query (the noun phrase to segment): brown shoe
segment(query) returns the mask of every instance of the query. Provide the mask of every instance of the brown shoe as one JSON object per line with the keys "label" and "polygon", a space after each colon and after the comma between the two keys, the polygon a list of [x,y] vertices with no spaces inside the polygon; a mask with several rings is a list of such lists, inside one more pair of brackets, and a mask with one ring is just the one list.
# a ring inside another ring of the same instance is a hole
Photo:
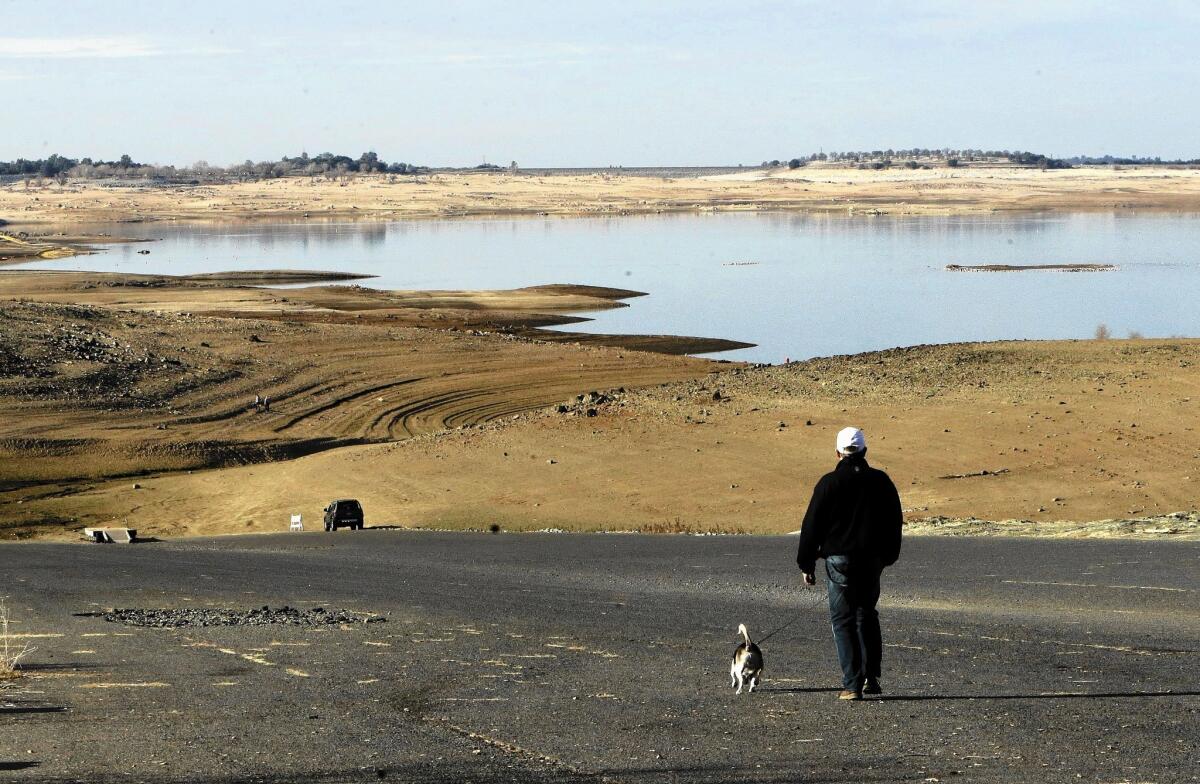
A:
{"label": "brown shoe", "polygon": [[861,691],[850,689],[844,689],[839,693],[838,698],[839,700],[848,701],[859,701],[863,699]]}

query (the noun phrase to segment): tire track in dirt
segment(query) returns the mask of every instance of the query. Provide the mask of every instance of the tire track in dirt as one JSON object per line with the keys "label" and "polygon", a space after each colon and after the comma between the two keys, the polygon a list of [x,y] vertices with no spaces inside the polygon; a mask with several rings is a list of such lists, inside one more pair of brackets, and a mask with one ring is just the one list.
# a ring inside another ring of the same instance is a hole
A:
{"label": "tire track in dirt", "polygon": [[487,393],[479,390],[457,390],[439,395],[435,395],[415,400],[404,406],[397,408],[393,413],[386,429],[391,438],[405,438],[449,427],[448,421],[450,413],[443,414],[442,410],[449,405],[463,400],[475,398]]}
{"label": "tire track in dirt", "polygon": [[[0,538],[109,521],[115,515],[110,502],[91,492],[97,483],[118,482],[125,494],[147,488],[127,485],[129,479],[288,460],[326,450],[396,440],[484,424],[553,405],[588,391],[661,384],[700,376],[716,367],[707,361],[624,349],[538,340],[457,328],[435,329],[364,321],[357,323],[294,322],[130,309],[123,278],[106,288],[88,277],[32,280],[42,288],[52,279],[73,304],[7,301],[4,337],[27,372],[0,374]],[[79,302],[81,290],[108,296],[100,307]],[[255,396],[270,396],[270,411],[254,405]]]}
{"label": "tire track in dirt", "polygon": [[[286,420],[283,424],[275,426],[271,429],[277,433],[282,433],[299,425],[321,414],[346,406],[364,398],[424,380],[420,377],[376,385],[347,394],[308,409]],[[364,436],[369,432],[369,428],[359,432]],[[346,432],[347,428],[336,428],[340,431]]]}
{"label": "tire track in dirt", "polygon": [[[243,402],[235,405],[224,407],[214,411],[181,418],[174,421],[175,425],[196,425],[227,421],[248,412],[247,403]],[[324,382],[311,382],[270,395],[273,400],[280,402],[307,394],[324,385]],[[260,385],[247,385],[241,390],[241,394],[237,394],[237,390],[228,390],[219,395],[213,395],[211,405],[223,404],[232,397],[248,401],[251,394],[260,394],[254,389],[260,389]],[[194,403],[196,407],[203,409],[205,404],[203,399]]]}

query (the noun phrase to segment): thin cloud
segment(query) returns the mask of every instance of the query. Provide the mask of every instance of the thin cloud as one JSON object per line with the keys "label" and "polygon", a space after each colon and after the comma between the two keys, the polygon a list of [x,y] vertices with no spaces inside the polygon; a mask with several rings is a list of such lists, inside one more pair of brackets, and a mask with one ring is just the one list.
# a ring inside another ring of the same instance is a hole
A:
{"label": "thin cloud", "polygon": [[171,47],[136,37],[118,36],[114,37],[66,37],[60,38],[38,37],[0,37],[0,58],[17,59],[117,59],[188,55],[216,55],[231,54],[236,51],[219,47]]}
{"label": "thin cloud", "polygon": [[1120,8],[1095,0],[1056,0],[1050,3],[1043,0],[995,0],[983,3],[964,3],[959,0],[908,0],[893,5],[896,22],[895,28],[905,33],[935,37],[960,37],[984,34],[992,35],[1028,29],[1052,30],[1067,26],[1104,21],[1108,22],[1122,14]]}
{"label": "thin cloud", "polygon": [[0,37],[0,56],[14,58],[124,58],[153,56],[162,54],[161,49],[141,39],[129,37],[32,38]]}
{"label": "thin cloud", "polygon": [[360,58],[361,62],[383,65],[419,64],[484,68],[519,68],[551,66],[583,65],[588,63],[614,60],[648,62],[684,62],[691,59],[691,53],[652,46],[633,45],[629,46],[587,45],[571,43],[540,42],[524,43],[515,42],[503,44],[471,42],[443,42],[427,41],[408,45],[407,51],[389,53],[372,57]]}

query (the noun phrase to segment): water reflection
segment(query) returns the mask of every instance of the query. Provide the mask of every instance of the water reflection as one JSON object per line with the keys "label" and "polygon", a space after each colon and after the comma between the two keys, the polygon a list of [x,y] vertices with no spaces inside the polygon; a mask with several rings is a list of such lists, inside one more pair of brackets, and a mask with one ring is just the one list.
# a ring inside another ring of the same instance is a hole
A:
{"label": "water reflection", "polygon": [[[496,218],[384,222],[317,220],[195,225],[135,224],[89,227],[91,231],[162,239],[153,245],[115,245],[107,254],[32,266],[174,273],[263,268],[334,269],[379,275],[372,285],[388,288],[502,288],[565,282],[632,288],[651,293],[626,309],[601,313],[582,330],[692,334],[758,342],[759,347],[725,357],[769,361],[921,343],[980,339],[1089,337],[1102,322],[1118,337],[1134,330],[1149,335],[1196,334],[1199,318],[1191,304],[1200,292],[1200,218],[1188,215],[1107,214],[938,216],[849,216],[819,213],[766,213],[762,214],[683,214],[585,218]],[[951,273],[946,264],[1113,263],[1121,268],[1112,273]]]}

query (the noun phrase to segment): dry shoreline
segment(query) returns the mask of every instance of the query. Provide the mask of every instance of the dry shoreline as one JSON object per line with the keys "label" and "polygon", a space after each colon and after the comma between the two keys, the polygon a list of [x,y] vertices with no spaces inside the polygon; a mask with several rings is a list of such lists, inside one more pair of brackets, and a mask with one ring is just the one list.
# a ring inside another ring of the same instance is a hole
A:
{"label": "dry shoreline", "polygon": [[411,177],[360,175],[338,180],[302,177],[239,183],[179,186],[77,180],[31,187],[14,184],[0,187],[0,218],[11,228],[121,222],[451,218],[477,216],[609,216],[682,212],[816,211],[849,214],[949,215],[1018,211],[1200,211],[1200,170],[1168,167],[1090,168],[1050,171],[1011,167],[867,171],[815,165],[795,170],[747,170],[741,173],[688,177],[622,176],[619,171],[585,174],[441,173]]}
{"label": "dry shoreline", "polygon": [[[515,291],[380,291],[353,284],[351,276],[281,270],[177,276],[0,269],[0,538],[73,538],[80,527],[125,522],[149,535],[182,536],[278,530],[292,511],[313,520],[330,497],[359,496],[371,523],[413,527],[780,533],[795,530],[809,484],[827,469],[832,433],[847,423],[868,429],[874,459],[897,479],[913,534],[1197,538],[1200,456],[1189,445],[1200,420],[1193,395],[1200,340],[1043,341],[927,346],[753,368],[686,357],[743,344],[688,337],[586,335],[540,329],[572,322],[575,312],[622,306],[639,292],[548,285]],[[617,215],[648,212],[813,209],[858,214],[965,214],[1019,209],[1200,210],[1200,173],[1192,170],[891,172],[821,171],[817,167],[763,177],[756,173],[682,179],[614,176],[441,175],[410,180],[279,181],[186,189],[58,187],[38,192],[0,187],[0,218],[57,225],[119,220],[383,219],[469,215]],[[85,234],[60,231],[20,239],[35,251],[86,250]],[[272,398],[269,412],[251,405],[256,394]],[[318,283],[303,289],[269,288],[293,283]]]}
{"label": "dry shoreline", "polygon": [[[381,443],[456,427],[473,427],[547,406],[587,388],[665,382],[701,374],[718,363],[672,355],[723,342],[673,337],[589,335],[586,345],[567,333],[541,331],[539,327],[571,320],[570,312],[618,307],[639,292],[582,286],[546,286],[510,291],[399,292],[330,284],[290,290],[262,287],[267,282],[326,282],[357,277],[337,273],[269,271],[176,276],[0,270],[0,529],[55,528],[53,521],[33,511],[42,496],[71,495],[97,481],[290,459],[351,444]],[[626,352],[625,342],[654,347],[663,353]],[[268,411],[250,404],[259,394],[272,400]]]}
{"label": "dry shoreline", "polygon": [[[631,294],[579,287],[548,287],[510,292],[379,292],[346,285],[280,290],[232,285],[217,275],[197,279],[105,274],[7,271],[0,281],[0,539],[74,538],[85,525],[128,524],[151,536],[169,537],[279,530],[293,511],[312,521],[329,498],[359,496],[372,523],[418,528],[598,531],[780,533],[795,530],[808,487],[828,466],[833,433],[849,422],[868,430],[874,459],[899,485],[914,534],[1200,538],[1196,515],[1167,516],[1198,507],[1192,475],[1200,464],[1187,436],[1199,423],[1192,368],[1200,364],[1199,340],[1040,341],[929,346],[755,367],[517,334],[519,324]],[[257,393],[271,397],[269,412],[251,404]]]}

